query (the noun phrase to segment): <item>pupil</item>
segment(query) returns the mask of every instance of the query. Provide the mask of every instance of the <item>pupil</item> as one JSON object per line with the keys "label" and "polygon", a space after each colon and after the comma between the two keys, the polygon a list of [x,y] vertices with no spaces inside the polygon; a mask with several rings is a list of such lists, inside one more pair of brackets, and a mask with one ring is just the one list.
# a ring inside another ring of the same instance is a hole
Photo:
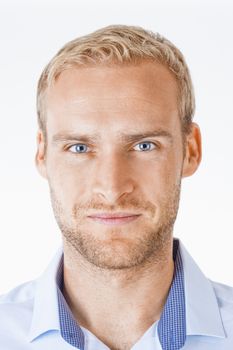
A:
{"label": "pupil", "polygon": [[84,145],[77,145],[76,148],[77,151],[82,152],[86,149],[85,148]]}
{"label": "pupil", "polygon": [[147,149],[149,145],[147,143],[143,143],[143,145],[142,143],[140,148],[144,150]]}

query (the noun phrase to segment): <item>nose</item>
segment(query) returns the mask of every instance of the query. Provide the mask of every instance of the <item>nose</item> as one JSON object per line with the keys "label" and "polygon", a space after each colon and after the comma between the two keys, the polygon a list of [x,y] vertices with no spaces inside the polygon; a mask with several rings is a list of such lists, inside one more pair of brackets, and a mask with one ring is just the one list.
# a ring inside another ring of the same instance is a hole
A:
{"label": "nose", "polygon": [[114,204],[122,197],[133,192],[135,188],[135,182],[133,178],[134,174],[133,173],[132,164],[124,156],[117,154],[112,154],[112,153],[102,157],[98,160],[95,168],[95,172],[93,176],[94,180],[93,185],[93,194],[100,197],[109,203]]}

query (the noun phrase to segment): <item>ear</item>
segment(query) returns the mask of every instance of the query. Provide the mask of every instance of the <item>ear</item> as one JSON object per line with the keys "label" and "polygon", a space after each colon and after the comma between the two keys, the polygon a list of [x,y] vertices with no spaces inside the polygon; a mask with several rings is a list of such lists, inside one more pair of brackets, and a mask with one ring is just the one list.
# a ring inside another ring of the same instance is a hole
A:
{"label": "ear", "polygon": [[47,179],[46,164],[46,147],[44,134],[40,128],[37,134],[37,150],[36,154],[35,159],[36,166],[41,176],[42,176]]}
{"label": "ear", "polygon": [[202,154],[201,139],[201,135],[199,126],[195,123],[192,123],[191,131],[190,132],[186,137],[185,152],[185,156],[184,160],[183,165],[182,177],[186,177],[190,176],[195,173],[201,161]]}

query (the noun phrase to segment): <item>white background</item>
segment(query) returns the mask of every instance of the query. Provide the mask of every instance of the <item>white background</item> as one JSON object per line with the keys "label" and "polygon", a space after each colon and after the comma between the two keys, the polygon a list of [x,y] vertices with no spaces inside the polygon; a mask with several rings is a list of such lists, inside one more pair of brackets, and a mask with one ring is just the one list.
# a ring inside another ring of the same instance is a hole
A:
{"label": "white background", "polygon": [[201,125],[203,140],[203,161],[197,173],[192,177],[184,180],[179,215],[175,229],[175,235],[181,238],[188,249],[207,276],[214,280],[233,285],[233,155],[233,88],[233,8],[232,1],[217,0],[149,1],[121,0],[115,1],[91,0],[35,1],[0,0],[0,133],[1,137],[0,158],[0,213],[1,217],[0,244],[0,294],[16,285],[38,276],[44,269],[60,244],[60,234],[53,216],[46,182],[38,175],[34,165],[34,156],[36,148],[35,136],[37,128],[35,102],[36,86],[40,73],[47,62],[65,42],[103,26],[117,23],[139,25],[160,33],[175,43],[184,54],[190,68],[196,93],[197,106],[195,120]]}

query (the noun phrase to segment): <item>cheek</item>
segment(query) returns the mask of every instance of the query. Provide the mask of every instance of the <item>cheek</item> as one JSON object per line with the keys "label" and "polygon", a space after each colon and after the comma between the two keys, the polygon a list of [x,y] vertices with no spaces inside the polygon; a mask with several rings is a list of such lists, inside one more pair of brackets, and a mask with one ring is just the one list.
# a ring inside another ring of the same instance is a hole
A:
{"label": "cheek", "polygon": [[66,205],[71,206],[75,203],[80,202],[85,200],[84,197],[87,192],[88,180],[88,175],[87,171],[80,166],[76,166],[72,165],[67,162],[63,162],[62,160],[57,158],[50,162],[49,160],[47,170],[49,184],[55,194],[57,198],[61,203],[65,203]]}
{"label": "cheek", "polygon": [[172,154],[169,155],[159,163],[154,163],[148,164],[143,168],[144,174],[144,192],[149,199],[159,202],[165,199],[169,194],[173,192],[176,187],[180,185],[182,170],[182,157],[177,155]]}

